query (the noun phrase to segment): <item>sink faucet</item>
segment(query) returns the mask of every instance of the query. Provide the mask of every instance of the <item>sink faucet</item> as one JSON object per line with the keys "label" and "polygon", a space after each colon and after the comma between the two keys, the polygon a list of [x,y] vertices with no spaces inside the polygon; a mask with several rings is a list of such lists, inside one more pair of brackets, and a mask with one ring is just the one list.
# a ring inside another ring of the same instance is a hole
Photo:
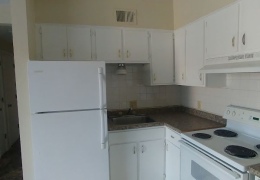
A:
{"label": "sink faucet", "polygon": [[129,108],[127,114],[128,115],[133,115],[133,109],[131,108]]}

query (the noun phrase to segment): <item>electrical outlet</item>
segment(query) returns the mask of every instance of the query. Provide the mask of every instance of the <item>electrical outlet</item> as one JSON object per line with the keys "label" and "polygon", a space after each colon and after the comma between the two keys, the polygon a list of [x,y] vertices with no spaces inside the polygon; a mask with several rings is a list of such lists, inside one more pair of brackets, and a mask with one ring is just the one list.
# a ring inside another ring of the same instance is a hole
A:
{"label": "electrical outlet", "polygon": [[201,101],[197,101],[197,109],[200,110],[201,110],[201,104],[202,106]]}
{"label": "electrical outlet", "polygon": [[137,108],[137,101],[135,100],[131,101],[129,101],[129,104],[130,108],[134,109]]}

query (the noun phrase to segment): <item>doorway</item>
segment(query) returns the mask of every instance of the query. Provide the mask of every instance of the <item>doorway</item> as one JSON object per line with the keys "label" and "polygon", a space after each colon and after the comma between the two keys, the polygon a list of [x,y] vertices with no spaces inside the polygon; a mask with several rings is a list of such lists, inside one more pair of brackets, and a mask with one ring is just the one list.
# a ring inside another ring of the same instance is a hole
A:
{"label": "doorway", "polygon": [[12,25],[7,24],[0,24],[0,157],[19,139],[19,125],[18,116],[17,99],[16,90],[15,71],[13,51]]}

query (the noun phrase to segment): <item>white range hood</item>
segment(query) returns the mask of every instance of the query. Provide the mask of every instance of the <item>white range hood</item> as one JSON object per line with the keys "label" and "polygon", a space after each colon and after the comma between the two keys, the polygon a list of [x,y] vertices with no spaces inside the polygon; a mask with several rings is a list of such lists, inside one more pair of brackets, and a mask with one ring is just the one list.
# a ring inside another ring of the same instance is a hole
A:
{"label": "white range hood", "polygon": [[211,74],[216,73],[247,73],[260,72],[260,61],[250,61],[248,62],[237,62],[220,64],[216,64],[206,65],[201,69],[200,70],[201,73]]}

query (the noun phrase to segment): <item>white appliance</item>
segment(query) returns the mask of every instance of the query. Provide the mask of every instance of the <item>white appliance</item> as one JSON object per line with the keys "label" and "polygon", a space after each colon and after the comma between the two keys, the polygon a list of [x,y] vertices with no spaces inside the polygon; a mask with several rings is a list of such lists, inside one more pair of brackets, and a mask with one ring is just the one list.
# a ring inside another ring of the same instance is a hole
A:
{"label": "white appliance", "polygon": [[32,138],[34,171],[35,180],[109,180],[109,170],[108,145],[106,98],[106,87],[105,66],[105,62],[67,61],[29,61],[28,68],[30,99]]}
{"label": "white appliance", "polygon": [[260,128],[260,111],[234,106],[227,106],[224,116],[227,120],[227,124],[225,128],[210,129],[190,132],[182,134],[181,151],[181,180],[250,180],[251,178],[247,171],[249,166],[260,163],[260,136],[259,132]]}

